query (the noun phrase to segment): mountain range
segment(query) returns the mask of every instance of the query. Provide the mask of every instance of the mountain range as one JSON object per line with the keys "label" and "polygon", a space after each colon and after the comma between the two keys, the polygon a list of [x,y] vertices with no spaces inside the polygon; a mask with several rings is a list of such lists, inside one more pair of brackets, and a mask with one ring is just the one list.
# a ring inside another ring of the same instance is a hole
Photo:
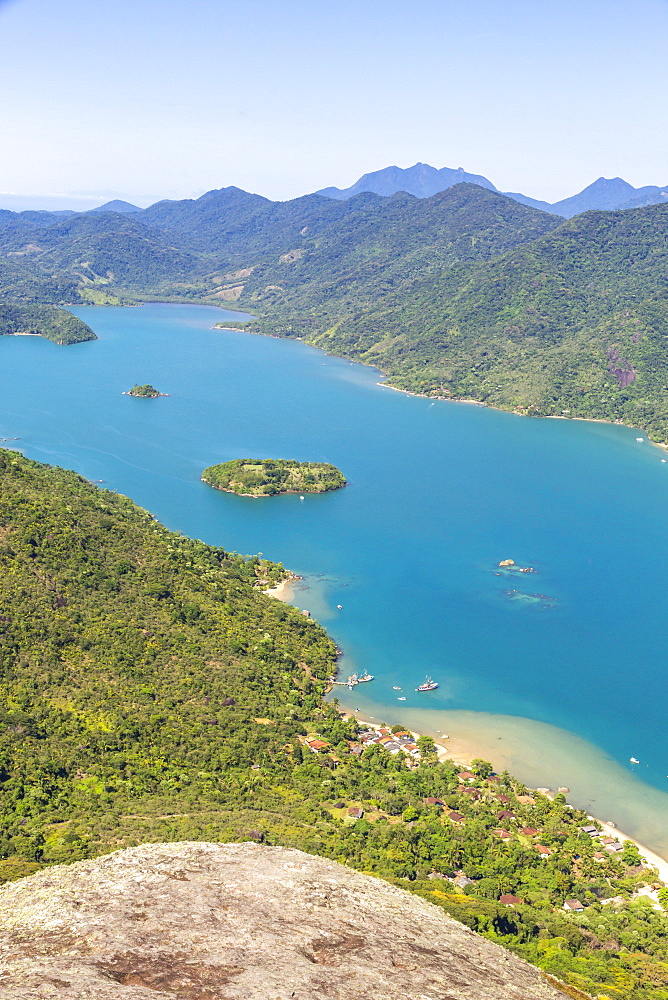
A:
{"label": "mountain range", "polygon": [[[435,168],[427,164],[419,162],[408,168],[391,166],[365,174],[345,190],[331,185],[314,193],[330,200],[342,201],[363,193],[371,193],[387,198],[401,191],[419,198],[428,198],[460,183],[471,183],[498,193],[497,187],[483,175],[470,173],[462,168]],[[552,204],[517,192],[500,192],[523,204],[566,218],[591,210],[622,210],[662,203],[668,200],[668,186],[647,185],[636,189],[620,177],[609,179],[601,177],[576,194]],[[187,204],[197,204],[200,223],[206,217],[217,192],[208,191],[198,199],[162,200],[144,209],[123,200],[116,199],[88,210],[84,214],[109,212],[142,215],[146,213],[153,224],[170,213],[172,207]],[[14,214],[64,217],[82,213],[69,210],[48,211],[41,209],[28,211],[13,209]],[[269,199],[231,187],[220,190],[237,191],[249,199],[255,199],[257,205],[267,204]],[[0,209],[0,217],[9,209]],[[300,198],[290,202],[273,204],[292,204]]]}
{"label": "mountain range", "polygon": [[153,299],[234,304],[253,313],[253,328],[261,332],[302,338],[331,352],[378,366],[399,388],[453,398],[467,398],[527,413],[612,419],[642,427],[655,439],[668,441],[668,355],[663,346],[668,330],[668,203],[612,211],[601,207],[629,194],[624,181],[597,182],[586,196],[600,206],[569,219],[498,192],[476,179],[455,184],[425,198],[401,191],[389,195],[365,191],[340,199],[313,194],[277,203],[234,187],[207,192],[201,198],[159,202],[144,210],[90,212],[65,216],[43,212],[0,212],[0,297],[6,304],[119,303]]}
{"label": "mountain range", "polygon": [[[349,188],[343,189],[332,187],[322,189],[316,193],[332,199],[346,199],[363,192],[371,192],[387,197],[399,191],[404,191],[420,198],[428,197],[459,183],[473,183],[493,191],[498,190],[485,176],[467,173],[462,167],[457,169],[445,168],[437,169],[425,163],[417,163],[409,168],[389,167],[364,175]],[[577,194],[554,203],[533,199],[520,193],[504,192],[507,196],[523,204],[567,218],[588,210],[613,210],[640,207],[661,203],[668,200],[668,187],[646,186],[637,189],[619,177],[612,179],[601,177]]]}

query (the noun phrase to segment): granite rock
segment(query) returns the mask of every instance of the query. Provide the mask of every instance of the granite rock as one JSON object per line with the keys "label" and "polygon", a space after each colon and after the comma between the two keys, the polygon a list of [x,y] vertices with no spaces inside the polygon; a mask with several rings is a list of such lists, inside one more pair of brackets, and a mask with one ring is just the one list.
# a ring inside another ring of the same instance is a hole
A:
{"label": "granite rock", "polygon": [[15,1000],[285,1000],[519,1000],[547,1000],[562,997],[536,969],[464,927],[427,902],[400,889],[327,860],[295,850],[256,844],[171,843],[144,845],[96,859],[47,869],[0,889],[0,997]]}

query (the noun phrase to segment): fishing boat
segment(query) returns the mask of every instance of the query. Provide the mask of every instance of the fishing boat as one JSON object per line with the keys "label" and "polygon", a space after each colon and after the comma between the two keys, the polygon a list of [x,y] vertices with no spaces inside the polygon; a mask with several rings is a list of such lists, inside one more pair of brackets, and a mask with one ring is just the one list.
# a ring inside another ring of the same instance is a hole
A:
{"label": "fishing boat", "polygon": [[431,691],[439,687],[439,684],[431,679],[429,676],[427,676],[424,683],[418,686],[415,690],[418,692],[426,692]]}

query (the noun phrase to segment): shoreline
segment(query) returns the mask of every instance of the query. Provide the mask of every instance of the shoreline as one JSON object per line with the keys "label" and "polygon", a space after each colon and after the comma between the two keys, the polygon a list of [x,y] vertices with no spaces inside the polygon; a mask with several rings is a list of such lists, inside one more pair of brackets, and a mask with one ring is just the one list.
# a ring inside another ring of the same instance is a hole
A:
{"label": "shoreline", "polygon": [[[376,382],[377,386],[390,389],[416,398],[430,399],[434,401],[475,405],[523,417],[529,416],[529,414],[518,410],[499,406],[495,406],[486,402],[470,398],[461,398],[449,396],[432,396],[414,391],[403,389],[386,382]],[[644,435],[648,434],[647,430],[625,423],[619,419],[591,418],[558,414],[535,414],[533,419],[556,419],[568,421],[576,421],[596,423],[622,427],[632,430],[641,430]],[[668,451],[668,442],[659,442],[647,437],[647,443]]]}
{"label": "shoreline", "polygon": [[271,494],[240,493],[234,490],[215,485],[201,476],[199,480],[212,488],[232,495],[254,499],[265,499],[278,496],[287,495],[299,496],[303,495],[318,495],[344,488],[343,486],[327,490],[316,491],[310,490],[286,490]]}
{"label": "shoreline", "polygon": [[163,393],[159,393],[147,395],[142,395],[128,391],[122,391],[121,394],[129,396],[133,398],[151,399],[152,398],[168,398],[170,394]]}
{"label": "shoreline", "polygon": [[282,580],[273,587],[266,589],[262,591],[265,595],[286,603],[290,603],[294,596],[295,585],[302,578],[295,574],[291,574],[290,576]]}
{"label": "shoreline", "polygon": [[[489,759],[490,755],[487,747],[480,749],[471,738],[460,737],[418,730],[407,724],[405,728],[417,739],[424,734],[432,737],[436,745],[439,761],[449,760],[463,767],[470,767],[472,760],[476,758]],[[668,858],[647,847],[635,837],[626,833],[610,820],[603,820],[593,814],[587,813],[588,817],[601,826],[603,835],[613,837],[621,842],[628,841],[635,845],[646,862],[657,870],[660,880],[668,885]],[[384,724],[362,710],[345,707],[339,700],[339,712],[344,717],[352,717],[373,729],[379,729]],[[556,791],[543,787],[536,787],[531,790],[553,797]],[[503,770],[492,759],[491,762],[496,770]]]}

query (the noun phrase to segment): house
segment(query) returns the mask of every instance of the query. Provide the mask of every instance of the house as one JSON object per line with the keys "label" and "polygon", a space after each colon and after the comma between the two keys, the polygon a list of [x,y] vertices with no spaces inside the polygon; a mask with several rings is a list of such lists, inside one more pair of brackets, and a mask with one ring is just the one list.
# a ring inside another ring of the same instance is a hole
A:
{"label": "house", "polygon": [[602,852],[595,852],[593,855],[594,860],[598,862],[605,861],[606,859],[606,855]]}
{"label": "house", "polygon": [[504,841],[512,839],[512,835],[508,831],[504,829],[496,829],[492,831]]}
{"label": "house", "polygon": [[465,786],[457,790],[464,794],[465,794],[475,801],[481,798],[481,792],[477,788],[469,786]]}
{"label": "house", "polygon": [[583,912],[584,908],[583,904],[577,899],[567,899],[563,905],[563,909],[569,912]]}
{"label": "house", "polygon": [[465,817],[461,814],[455,811],[452,811],[447,814],[448,819],[455,823],[461,823],[465,822]]}
{"label": "house", "polygon": [[605,848],[607,852],[614,853],[618,853],[624,851],[623,845],[616,841],[614,841],[610,844],[607,844]]}
{"label": "house", "polygon": [[510,802],[510,798],[506,795],[502,794],[497,796],[499,802],[506,804]]}
{"label": "house", "polygon": [[430,806],[437,806],[442,807],[446,804],[438,798],[432,797],[427,797],[423,799],[424,804]]}
{"label": "house", "polygon": [[457,776],[460,781],[465,782],[469,782],[475,780],[476,775],[471,772],[467,771],[462,771]]}
{"label": "house", "polygon": [[530,827],[526,827],[521,829],[521,833],[526,836],[530,837],[534,837],[538,834],[538,830]]}
{"label": "house", "polygon": [[600,831],[596,827],[592,825],[588,825],[586,826],[580,827],[581,832],[586,834],[591,837],[597,836]]}
{"label": "house", "polygon": [[600,838],[600,842],[604,845],[608,846],[617,843],[616,839],[608,836]]}
{"label": "house", "polygon": [[507,906],[511,906],[522,905],[523,901],[519,898],[511,894],[505,894],[499,897],[498,902],[502,905]]}
{"label": "house", "polygon": [[515,814],[511,811],[505,810],[500,811],[502,812],[497,813],[497,819],[514,819],[516,818]]}
{"label": "house", "polygon": [[348,810],[348,816],[354,819],[359,819],[363,818],[364,814],[364,810],[360,808],[356,807],[350,807]]}
{"label": "house", "polygon": [[537,852],[546,858],[551,856],[553,852],[550,848],[542,845],[534,845]]}
{"label": "house", "polygon": [[469,878],[463,875],[460,876],[452,879],[453,884],[457,887],[463,890],[467,885],[475,885],[475,880]]}
{"label": "house", "polygon": [[316,739],[311,740],[307,740],[306,745],[314,752],[325,750],[331,745],[327,742],[322,740]]}
{"label": "house", "polygon": [[530,795],[517,795],[517,801],[524,805],[535,805],[535,798]]}

